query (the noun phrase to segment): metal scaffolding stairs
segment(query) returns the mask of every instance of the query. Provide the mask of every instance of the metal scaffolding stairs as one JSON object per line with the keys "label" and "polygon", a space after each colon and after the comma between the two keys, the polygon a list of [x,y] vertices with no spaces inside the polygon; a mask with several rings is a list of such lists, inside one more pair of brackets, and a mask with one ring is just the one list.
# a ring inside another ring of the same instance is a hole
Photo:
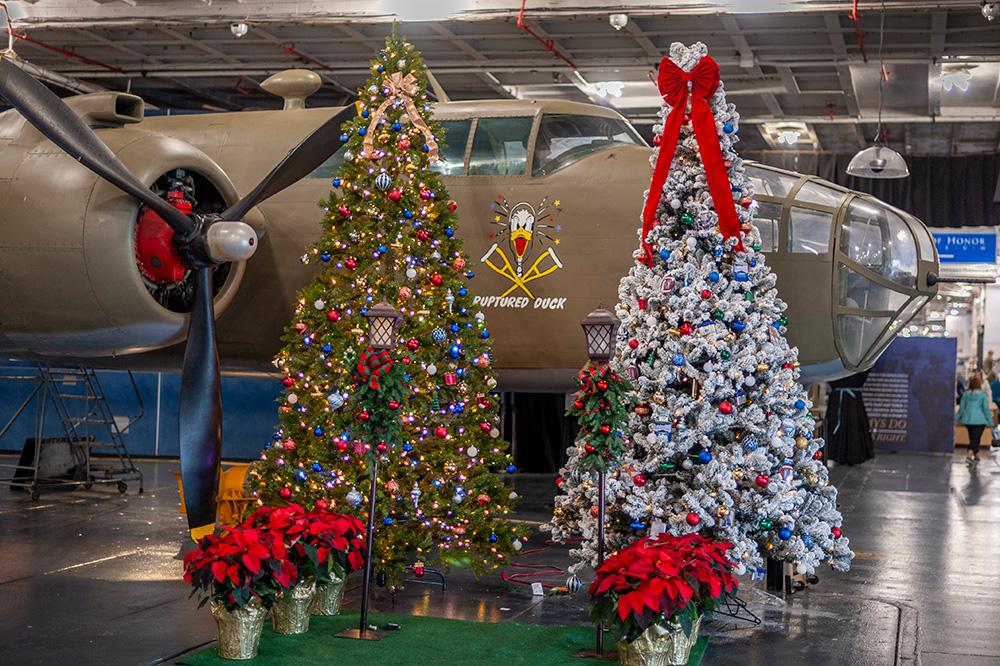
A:
{"label": "metal scaffolding stairs", "polygon": [[[32,374],[27,367],[4,368],[16,373],[0,375],[1,380],[34,381],[35,387],[0,431],[1,438],[33,401],[36,409],[34,448],[29,462],[24,455],[17,465],[3,465],[17,469],[9,485],[28,489],[33,500],[38,500],[42,487],[61,486],[81,486],[88,490],[93,484],[115,484],[121,493],[127,491],[127,480],[138,480],[142,491],[142,474],[133,461],[124,442],[123,433],[143,416],[144,407],[132,373],[127,373],[138,405],[138,411],[123,423],[116,420],[97,373],[91,368],[73,367],[55,368],[39,363]],[[42,464],[44,449],[57,444],[68,448],[75,464],[71,475],[51,475]],[[50,406],[64,437],[50,438],[43,437],[47,422],[51,425],[46,413]]]}

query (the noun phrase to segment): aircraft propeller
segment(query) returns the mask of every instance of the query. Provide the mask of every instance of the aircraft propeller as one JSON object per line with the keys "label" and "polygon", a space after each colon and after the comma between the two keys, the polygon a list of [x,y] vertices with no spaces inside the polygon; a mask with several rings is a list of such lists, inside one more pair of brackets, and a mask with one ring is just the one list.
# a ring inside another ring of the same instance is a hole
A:
{"label": "aircraft propeller", "polygon": [[55,94],[6,58],[0,57],[0,94],[40,133],[96,174],[154,210],[174,231],[174,241],[185,267],[194,273],[194,292],[181,377],[179,409],[179,428],[181,471],[189,528],[195,540],[214,531],[222,436],[222,407],[220,368],[215,329],[212,280],[213,270],[223,263],[248,260],[256,250],[258,234],[241,219],[257,205],[309,174],[339,146],[340,126],[354,114],[354,106],[347,106],[304,139],[251,191],[221,214],[184,214],[141,183],[94,132]]}

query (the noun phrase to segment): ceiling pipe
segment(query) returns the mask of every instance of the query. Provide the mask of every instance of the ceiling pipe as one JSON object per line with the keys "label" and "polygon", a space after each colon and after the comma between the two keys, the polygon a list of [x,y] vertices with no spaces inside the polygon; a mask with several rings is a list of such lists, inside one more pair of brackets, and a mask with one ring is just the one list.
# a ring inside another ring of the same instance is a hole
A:
{"label": "ceiling pipe", "polygon": [[553,40],[544,38],[534,31],[530,25],[525,22],[524,17],[526,0],[522,0],[520,9],[517,20],[517,27],[525,31],[541,44],[548,51],[558,58],[566,63],[576,71],[577,65],[565,54],[556,47]]}

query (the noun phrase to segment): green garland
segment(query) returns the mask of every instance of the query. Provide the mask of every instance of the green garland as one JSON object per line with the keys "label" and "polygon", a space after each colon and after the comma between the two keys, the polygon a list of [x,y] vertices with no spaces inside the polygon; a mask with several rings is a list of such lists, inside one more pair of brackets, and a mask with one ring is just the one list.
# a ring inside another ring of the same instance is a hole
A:
{"label": "green garland", "polygon": [[634,403],[631,383],[614,372],[606,362],[588,362],[580,371],[576,382],[580,388],[574,395],[574,401],[566,413],[576,417],[580,427],[578,437],[585,454],[579,459],[582,470],[605,471],[616,466],[624,450],[622,432]]}
{"label": "green garland", "polygon": [[367,456],[370,464],[375,456],[384,454],[403,440],[400,411],[404,406],[405,397],[409,389],[399,365],[386,350],[375,351],[370,348],[360,353],[356,365],[354,390],[351,399],[356,408],[355,415],[358,425],[353,431],[363,443],[369,445]]}

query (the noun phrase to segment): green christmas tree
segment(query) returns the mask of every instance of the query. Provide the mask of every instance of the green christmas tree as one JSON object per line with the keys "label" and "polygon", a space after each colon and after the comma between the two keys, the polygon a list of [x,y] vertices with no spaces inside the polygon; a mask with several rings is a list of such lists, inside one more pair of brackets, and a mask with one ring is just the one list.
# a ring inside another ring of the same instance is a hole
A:
{"label": "green christmas tree", "polygon": [[[423,59],[413,46],[393,34],[371,65],[371,78],[359,92],[359,116],[343,126],[347,155],[333,182],[336,192],[326,201],[322,237],[305,255],[320,262],[320,273],[301,292],[275,364],[284,375],[285,392],[279,410],[281,426],[251,473],[251,486],[264,504],[294,502],[310,507],[319,502],[365,518],[369,484],[367,456],[375,448],[380,456],[373,569],[396,577],[410,561],[418,573],[424,561],[470,566],[477,574],[501,565],[521,544],[521,534],[506,518],[517,495],[504,485],[503,475],[515,471],[505,443],[501,438],[488,328],[467,287],[466,256],[458,238],[456,209],[438,175],[430,169],[443,136],[427,102]],[[364,442],[366,413],[351,390],[359,354],[367,350],[365,309],[385,299],[403,314],[397,347],[390,352],[403,369],[407,393],[398,406],[402,427],[400,442]]]}

